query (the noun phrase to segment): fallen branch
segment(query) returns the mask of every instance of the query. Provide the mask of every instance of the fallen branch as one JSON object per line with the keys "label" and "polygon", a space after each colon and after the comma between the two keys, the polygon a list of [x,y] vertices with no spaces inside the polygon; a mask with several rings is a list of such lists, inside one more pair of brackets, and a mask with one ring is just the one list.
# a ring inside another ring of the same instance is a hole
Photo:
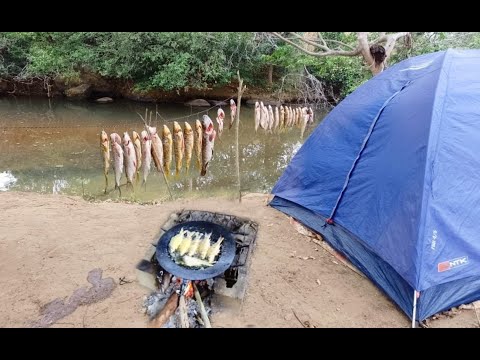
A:
{"label": "fallen branch", "polygon": [[302,322],[293,309],[292,310],[292,311],[294,315],[296,318],[304,328],[306,328],[305,324]]}
{"label": "fallen branch", "polygon": [[173,291],[172,295],[170,297],[167,301],[164,307],[159,313],[157,317],[150,322],[149,327],[158,328],[162,327],[175,312],[178,307],[179,301],[179,295],[175,292],[177,291]]}

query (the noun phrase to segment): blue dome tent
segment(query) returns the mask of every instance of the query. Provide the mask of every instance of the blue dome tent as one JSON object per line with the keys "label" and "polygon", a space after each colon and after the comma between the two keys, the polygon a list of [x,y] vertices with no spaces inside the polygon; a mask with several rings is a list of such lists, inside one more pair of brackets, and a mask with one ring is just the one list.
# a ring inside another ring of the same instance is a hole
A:
{"label": "blue dome tent", "polygon": [[323,236],[328,243],[343,254],[391,298],[412,320],[412,325],[440,311],[480,299],[480,50],[447,50],[404,60],[366,82],[335,107],[304,143],[274,187],[271,206],[291,216]]}

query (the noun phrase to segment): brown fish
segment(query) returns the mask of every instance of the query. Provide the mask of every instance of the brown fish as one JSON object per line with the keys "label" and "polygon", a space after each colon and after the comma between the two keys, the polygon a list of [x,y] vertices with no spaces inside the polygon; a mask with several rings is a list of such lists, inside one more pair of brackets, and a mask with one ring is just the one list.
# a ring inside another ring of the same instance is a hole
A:
{"label": "brown fish", "polygon": [[214,143],[216,135],[214,128],[213,122],[208,115],[203,115],[202,122],[202,130],[203,134],[202,143],[202,163],[201,176],[205,176],[207,171],[207,167],[213,156]]}
{"label": "brown fish", "polygon": [[153,159],[155,167],[156,167],[157,171],[161,172],[163,171],[163,167],[164,161],[163,163],[164,153],[163,146],[162,142],[157,133],[156,127],[147,126],[148,137],[151,142],[151,158]]}
{"label": "brown fish", "polygon": [[162,140],[163,146],[163,150],[164,170],[167,176],[170,176],[170,168],[172,160],[173,154],[173,144],[172,135],[169,129],[166,125],[163,125]]}
{"label": "brown fish", "polygon": [[137,170],[136,168],[137,176],[137,180],[138,178],[139,172],[141,168],[142,161],[142,157],[141,142],[139,134],[136,131],[132,131],[132,141],[135,149]]}
{"label": "brown fish", "polygon": [[[152,156],[152,140],[150,140],[150,137],[146,130],[141,131],[141,137],[142,147],[141,145],[142,153],[142,168],[141,166],[142,174],[142,185],[145,184],[151,168]],[[163,171],[162,163],[160,161],[160,169]],[[156,134],[156,127],[155,129],[155,135],[159,136]],[[160,138],[158,140],[161,145]],[[162,151],[162,159],[163,157],[163,149]]]}
{"label": "brown fish", "polygon": [[184,152],[185,148],[183,132],[181,126],[177,123],[179,122],[174,121],[173,126],[173,144],[175,156],[176,170],[176,176],[179,176],[179,174],[181,170],[183,157],[184,157]]}
{"label": "brown fish", "polygon": [[102,153],[103,163],[104,167],[105,185],[105,191],[104,189],[105,194],[106,194],[108,186],[108,173],[110,165],[110,145],[107,133],[106,132],[102,130],[100,137],[100,145]]}
{"label": "brown fish", "polygon": [[133,181],[137,169],[135,148],[128,134],[128,132],[124,132],[123,143],[124,149],[124,160],[125,172],[127,179],[127,185],[130,184],[133,190]]}
{"label": "brown fish", "polygon": [[274,123],[273,128],[275,131],[278,127],[280,122],[279,111],[278,106],[275,106],[275,111],[274,115],[275,119]]}
{"label": "brown fish", "polygon": [[195,124],[194,141],[194,149],[196,158],[197,168],[199,170],[201,169],[202,159],[202,132],[203,134],[202,127],[202,123],[197,119]]}
{"label": "brown fish", "polygon": [[185,122],[184,127],[184,138],[185,150],[185,154],[186,172],[188,173],[189,171],[192,155],[194,144],[194,137],[193,130],[188,122]]}
{"label": "brown fish", "polygon": [[113,156],[113,167],[115,175],[115,189],[118,189],[121,197],[120,183],[123,170],[124,166],[124,156],[122,147],[118,141],[121,137],[116,133],[112,133],[110,136],[111,143]]}
{"label": "brown fish", "polygon": [[268,129],[271,133],[274,123],[274,115],[273,110],[271,105],[268,105]]}

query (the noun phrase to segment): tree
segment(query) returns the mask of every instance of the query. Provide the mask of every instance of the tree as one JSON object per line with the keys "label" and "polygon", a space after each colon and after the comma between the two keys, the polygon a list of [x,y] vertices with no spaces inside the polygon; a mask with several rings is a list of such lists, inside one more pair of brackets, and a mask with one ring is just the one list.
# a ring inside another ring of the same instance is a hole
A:
{"label": "tree", "polygon": [[286,33],[292,35],[292,38],[288,38],[281,33],[276,32],[272,32],[273,35],[291,45],[306,54],[317,57],[336,56],[362,56],[373,75],[380,73],[385,67],[386,63],[397,43],[399,39],[404,38],[406,47],[411,45],[411,36],[409,32],[400,32],[388,34],[385,32],[379,34],[376,39],[369,41],[369,36],[372,33],[364,32],[357,32],[353,43],[347,43],[332,39],[324,39],[321,33],[317,33],[317,38],[313,40],[310,32],[308,36],[295,33]]}

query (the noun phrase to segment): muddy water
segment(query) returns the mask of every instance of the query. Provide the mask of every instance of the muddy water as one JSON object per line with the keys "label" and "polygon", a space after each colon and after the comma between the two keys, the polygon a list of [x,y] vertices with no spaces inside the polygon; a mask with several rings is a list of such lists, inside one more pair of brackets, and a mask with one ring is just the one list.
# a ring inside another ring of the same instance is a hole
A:
{"label": "muddy water", "polygon": [[[54,100],[29,98],[0,98],[0,191],[14,190],[79,195],[102,200],[119,198],[119,191],[113,191],[114,178],[112,168],[109,177],[109,189],[107,195],[103,194],[105,183],[99,140],[100,131],[121,133],[134,130],[140,133],[143,124],[138,113],[144,115],[146,107],[152,111],[152,124],[160,128],[166,123],[171,129],[173,118],[187,117],[177,120],[183,126],[185,120],[192,125],[201,115],[194,114],[207,109],[190,107],[179,104],[158,104],[159,117],[155,118],[155,105],[123,101],[107,104],[98,104],[90,102],[71,102],[61,99]],[[292,128],[281,134],[266,134],[261,130],[255,134],[253,108],[243,105],[241,109],[240,138],[240,170],[242,192],[269,192],[294,154],[325,115],[318,109],[315,114],[315,123],[307,128],[302,140],[299,128]],[[189,175],[183,168],[179,178],[170,177],[170,185],[174,197],[200,197],[220,195],[236,196],[235,145],[235,130],[229,130],[226,121],[225,128],[220,138],[215,141],[214,155],[206,176],[200,177],[193,160]],[[152,163],[152,171],[148,179],[146,189],[137,184],[133,192],[122,185],[122,198],[139,201],[164,200],[169,198],[163,177],[155,171]],[[217,107],[206,112],[214,121]],[[229,107],[225,106],[226,119],[229,120]],[[121,184],[125,183],[127,178],[123,175]],[[173,160],[172,175],[175,166]]]}

